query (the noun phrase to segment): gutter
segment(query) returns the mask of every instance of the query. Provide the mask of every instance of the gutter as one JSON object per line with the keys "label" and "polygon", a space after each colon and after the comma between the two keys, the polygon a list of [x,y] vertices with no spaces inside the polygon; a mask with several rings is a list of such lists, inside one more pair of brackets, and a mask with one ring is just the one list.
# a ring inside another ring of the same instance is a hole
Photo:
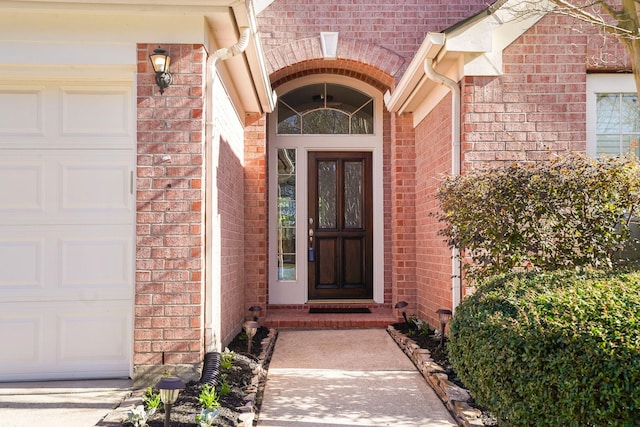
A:
{"label": "gutter", "polygon": [[[426,57],[423,64],[424,72],[427,78],[445,86],[451,91],[452,98],[451,125],[451,149],[452,153],[451,166],[451,173],[454,177],[460,174],[461,164],[461,143],[460,139],[461,131],[461,91],[458,82],[436,71],[434,62],[438,54],[444,46],[446,38],[445,33],[429,33],[427,36],[430,42]],[[452,310],[455,311],[455,309],[460,303],[462,298],[460,250],[457,247],[452,249]]]}
{"label": "gutter", "polygon": [[[206,98],[205,153],[205,159],[210,164],[213,159],[212,143],[214,136],[213,119],[213,100],[212,96],[213,80],[218,62],[226,60],[244,52],[249,44],[251,33],[250,27],[240,27],[240,39],[233,45],[217,50],[207,58]],[[212,323],[214,315],[214,308],[213,299],[220,301],[220,295],[213,295],[214,291],[213,286],[214,270],[212,261],[213,257],[212,236],[213,226],[207,227],[205,223],[205,255],[205,285],[204,324],[205,334],[204,338],[205,354],[218,350]],[[212,203],[206,203],[205,216],[213,224],[214,219]],[[209,201],[217,200],[217,196],[211,192],[215,190],[207,184],[205,198]],[[206,168],[206,182],[211,182],[212,178],[211,168]]]}

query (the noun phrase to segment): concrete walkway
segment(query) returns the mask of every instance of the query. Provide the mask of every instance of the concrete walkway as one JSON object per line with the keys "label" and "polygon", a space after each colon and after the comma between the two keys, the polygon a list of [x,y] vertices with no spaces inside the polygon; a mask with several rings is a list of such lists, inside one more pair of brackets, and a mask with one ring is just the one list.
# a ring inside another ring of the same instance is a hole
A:
{"label": "concrete walkway", "polygon": [[271,362],[269,366],[267,382],[258,421],[258,427],[308,427],[377,426],[434,427],[457,425],[443,404],[411,362],[384,329],[360,329],[356,330],[283,330],[279,332]]}
{"label": "concrete walkway", "polygon": [[30,427],[37,426],[58,427],[88,427],[96,425],[99,421],[114,409],[131,391],[131,380],[87,380],[85,381],[65,381],[0,383],[0,427]]}

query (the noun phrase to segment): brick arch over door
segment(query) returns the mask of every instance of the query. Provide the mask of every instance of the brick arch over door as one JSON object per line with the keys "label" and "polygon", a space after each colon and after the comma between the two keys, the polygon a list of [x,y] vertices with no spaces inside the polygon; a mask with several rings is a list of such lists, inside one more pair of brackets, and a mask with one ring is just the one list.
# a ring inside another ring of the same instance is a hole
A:
{"label": "brick arch over door", "polygon": [[287,82],[311,75],[320,74],[331,74],[354,78],[367,84],[375,88],[384,93],[394,87],[395,81],[393,77],[381,70],[372,66],[351,60],[339,59],[334,60],[316,59],[302,62],[290,65],[276,71],[270,75],[272,86],[275,89]]}
{"label": "brick arch over door", "polygon": [[279,46],[266,53],[267,68],[274,85],[285,76],[312,69],[327,73],[327,69],[341,70],[345,73],[355,73],[362,76],[361,80],[378,87],[374,82],[379,81],[387,88],[392,87],[405,69],[406,59],[391,50],[375,44],[361,40],[345,38],[338,38],[337,59],[324,59],[319,37],[296,40],[284,45]]}

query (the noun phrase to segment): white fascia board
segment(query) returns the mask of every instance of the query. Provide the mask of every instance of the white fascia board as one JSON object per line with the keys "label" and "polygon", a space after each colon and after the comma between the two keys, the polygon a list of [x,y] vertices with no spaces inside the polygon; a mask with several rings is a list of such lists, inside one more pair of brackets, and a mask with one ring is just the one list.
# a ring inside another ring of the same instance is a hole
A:
{"label": "white fascia board", "polygon": [[210,28],[208,48],[210,52],[230,47],[238,43],[241,28],[245,27],[250,29],[249,43],[242,53],[217,62],[216,68],[229,95],[240,117],[251,112],[271,112],[275,107],[275,93],[271,88],[260,40],[257,33],[257,27],[255,15],[249,2],[236,2],[232,7],[227,9],[227,13],[209,16],[207,20]]}
{"label": "white fascia board", "polygon": [[428,33],[393,92],[387,91],[384,96],[384,101],[387,108],[390,112],[395,112],[402,114],[408,102],[415,94],[417,88],[423,84],[425,79],[424,72],[424,61],[428,58],[434,59],[443,47],[445,40],[444,34],[440,33]]}
{"label": "white fascia board", "polygon": [[253,82],[254,95],[259,101],[259,109],[252,109],[248,111],[270,113],[275,109],[276,101],[276,93],[272,88],[267,69],[261,42],[259,35],[255,9],[252,6],[252,2],[247,1],[245,2],[238,2],[234,4],[233,10],[238,27],[248,27],[251,31],[251,36],[249,44],[244,53],[247,60],[250,76]]}

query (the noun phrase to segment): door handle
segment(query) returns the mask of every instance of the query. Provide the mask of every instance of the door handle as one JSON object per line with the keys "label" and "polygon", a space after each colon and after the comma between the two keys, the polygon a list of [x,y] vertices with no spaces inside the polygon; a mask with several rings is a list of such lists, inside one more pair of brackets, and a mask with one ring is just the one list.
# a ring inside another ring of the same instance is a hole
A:
{"label": "door handle", "polygon": [[313,245],[313,235],[314,237],[313,222],[314,224],[313,218],[309,218],[309,225],[308,234],[309,238],[308,255],[308,262],[314,262],[315,260],[315,255]]}

